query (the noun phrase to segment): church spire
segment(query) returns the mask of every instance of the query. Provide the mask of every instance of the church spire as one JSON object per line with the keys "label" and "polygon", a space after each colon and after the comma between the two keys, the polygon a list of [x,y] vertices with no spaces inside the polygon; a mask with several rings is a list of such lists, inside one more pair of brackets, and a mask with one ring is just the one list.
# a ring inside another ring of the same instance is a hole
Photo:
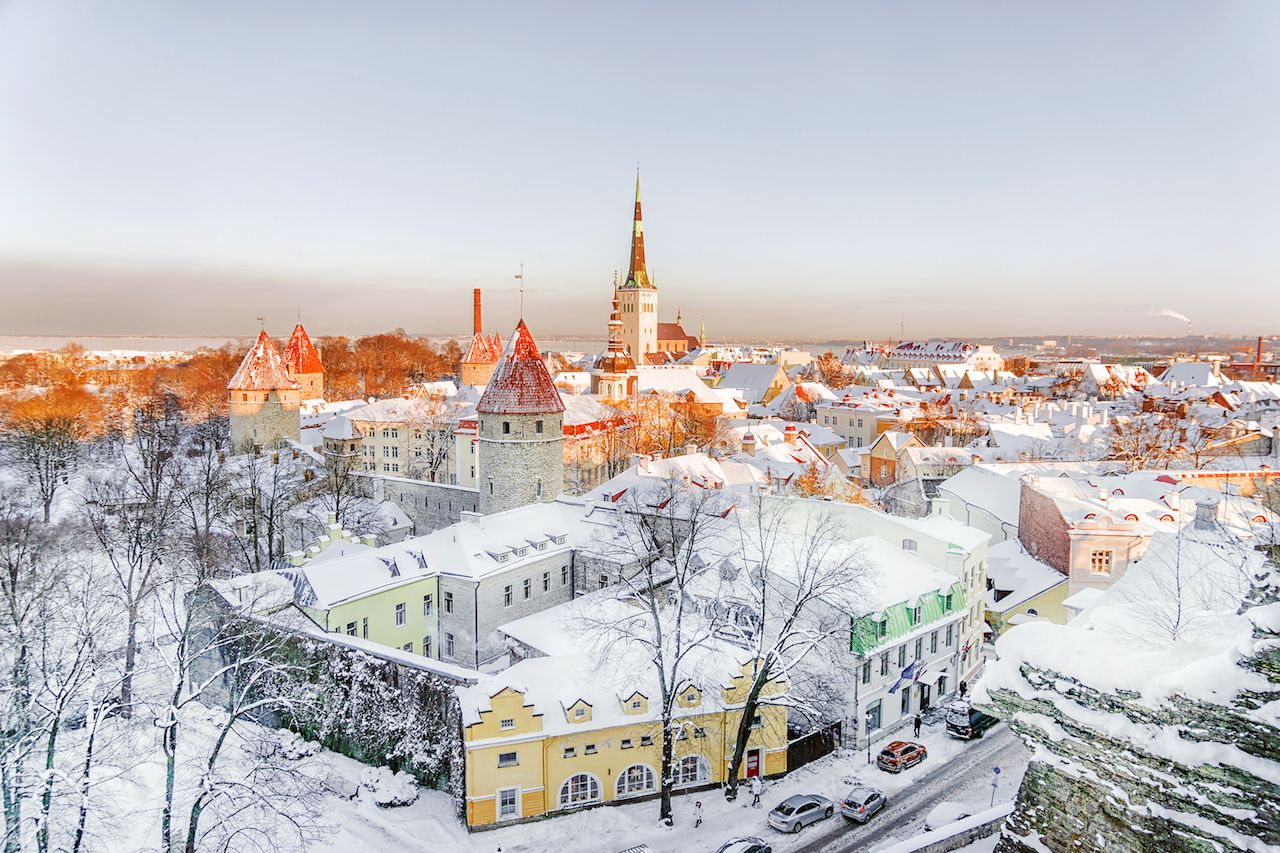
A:
{"label": "church spire", "polygon": [[648,288],[652,287],[647,271],[645,258],[640,189],[640,181],[639,170],[637,167],[636,185],[630,265],[623,288]]}

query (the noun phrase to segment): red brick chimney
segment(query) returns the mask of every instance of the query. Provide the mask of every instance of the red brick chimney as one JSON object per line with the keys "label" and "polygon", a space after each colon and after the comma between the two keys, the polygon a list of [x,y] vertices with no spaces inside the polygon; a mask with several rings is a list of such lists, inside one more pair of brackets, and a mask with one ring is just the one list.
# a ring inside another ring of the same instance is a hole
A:
{"label": "red brick chimney", "polygon": [[480,334],[482,330],[481,288],[475,288],[473,291],[473,334]]}

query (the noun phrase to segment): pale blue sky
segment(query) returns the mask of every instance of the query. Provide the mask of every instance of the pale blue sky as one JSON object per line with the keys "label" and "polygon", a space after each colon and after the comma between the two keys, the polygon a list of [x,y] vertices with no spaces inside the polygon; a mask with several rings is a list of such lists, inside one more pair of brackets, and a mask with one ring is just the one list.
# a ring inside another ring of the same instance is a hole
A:
{"label": "pale blue sky", "polygon": [[513,276],[523,258],[529,271],[526,316],[538,334],[603,333],[613,269],[626,266],[633,167],[642,163],[649,259],[668,319],[679,305],[693,326],[705,315],[711,336],[838,338],[894,334],[905,312],[908,334],[1180,333],[1179,323],[1145,315],[1163,306],[1191,315],[1199,331],[1275,332],[1280,306],[1280,2],[939,2],[771,3],[83,2],[0,0],[0,293],[0,333],[245,333],[261,313],[283,335],[299,302],[317,333],[466,330],[471,286],[486,287],[491,326],[508,328],[516,314]]}

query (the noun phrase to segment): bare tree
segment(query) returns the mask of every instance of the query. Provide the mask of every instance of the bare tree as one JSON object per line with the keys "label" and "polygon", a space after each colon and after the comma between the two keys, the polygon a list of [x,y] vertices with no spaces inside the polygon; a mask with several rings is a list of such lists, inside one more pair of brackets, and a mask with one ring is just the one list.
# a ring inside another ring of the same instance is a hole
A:
{"label": "bare tree", "polygon": [[[839,661],[848,651],[851,617],[862,616],[873,569],[859,548],[838,534],[838,519],[828,511],[806,511],[806,504],[760,496],[752,499],[749,513],[735,513],[737,542],[747,571],[734,574],[730,588],[752,618],[717,618],[717,630],[752,651],[750,682],[739,719],[725,787],[726,799],[736,798],[739,773],[760,705],[781,703],[804,710],[814,720],[838,718],[841,699]],[[804,520],[800,530],[787,530],[788,514],[798,507]],[[788,682],[785,690],[766,689],[780,680]]]}
{"label": "bare tree", "polygon": [[45,523],[51,520],[53,502],[59,490],[66,485],[84,457],[84,441],[91,435],[95,421],[93,414],[98,402],[80,388],[56,388],[45,394],[22,400],[13,406],[5,424],[5,443],[8,457],[39,496]]}
{"label": "bare tree", "polygon": [[425,393],[411,399],[406,425],[410,436],[409,459],[406,468],[410,477],[431,482],[447,482],[448,461],[453,454],[455,435],[458,422],[455,408],[447,397],[439,393]]}
{"label": "bare tree", "polygon": [[678,697],[702,680],[697,661],[715,641],[713,625],[701,616],[690,592],[706,572],[714,573],[716,551],[723,546],[725,504],[720,492],[686,488],[677,480],[664,480],[647,489],[634,488],[617,508],[616,536],[600,543],[592,558],[612,568],[622,597],[634,605],[634,610],[619,618],[613,609],[584,614],[583,632],[597,645],[603,659],[632,657],[650,662],[656,685],[662,731],[660,779],[660,820],[668,821],[672,813],[671,799],[675,784],[675,742],[680,730]]}
{"label": "bare tree", "polygon": [[299,482],[288,463],[281,460],[277,453],[264,453],[238,457],[238,470],[233,478],[234,502],[239,507],[240,526],[240,539],[245,567],[251,571],[260,571],[271,568],[285,553],[285,526],[289,512],[299,501]]}

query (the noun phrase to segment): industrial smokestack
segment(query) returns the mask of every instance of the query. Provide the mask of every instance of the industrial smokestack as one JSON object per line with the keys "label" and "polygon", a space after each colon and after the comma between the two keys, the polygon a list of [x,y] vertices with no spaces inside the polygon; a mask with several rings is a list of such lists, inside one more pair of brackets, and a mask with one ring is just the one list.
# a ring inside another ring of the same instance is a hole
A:
{"label": "industrial smokestack", "polygon": [[476,287],[473,291],[473,333],[479,335],[482,331],[481,289]]}
{"label": "industrial smokestack", "polygon": [[1263,349],[1263,336],[1259,335],[1257,339],[1255,359],[1255,368],[1259,370],[1261,369]]}

